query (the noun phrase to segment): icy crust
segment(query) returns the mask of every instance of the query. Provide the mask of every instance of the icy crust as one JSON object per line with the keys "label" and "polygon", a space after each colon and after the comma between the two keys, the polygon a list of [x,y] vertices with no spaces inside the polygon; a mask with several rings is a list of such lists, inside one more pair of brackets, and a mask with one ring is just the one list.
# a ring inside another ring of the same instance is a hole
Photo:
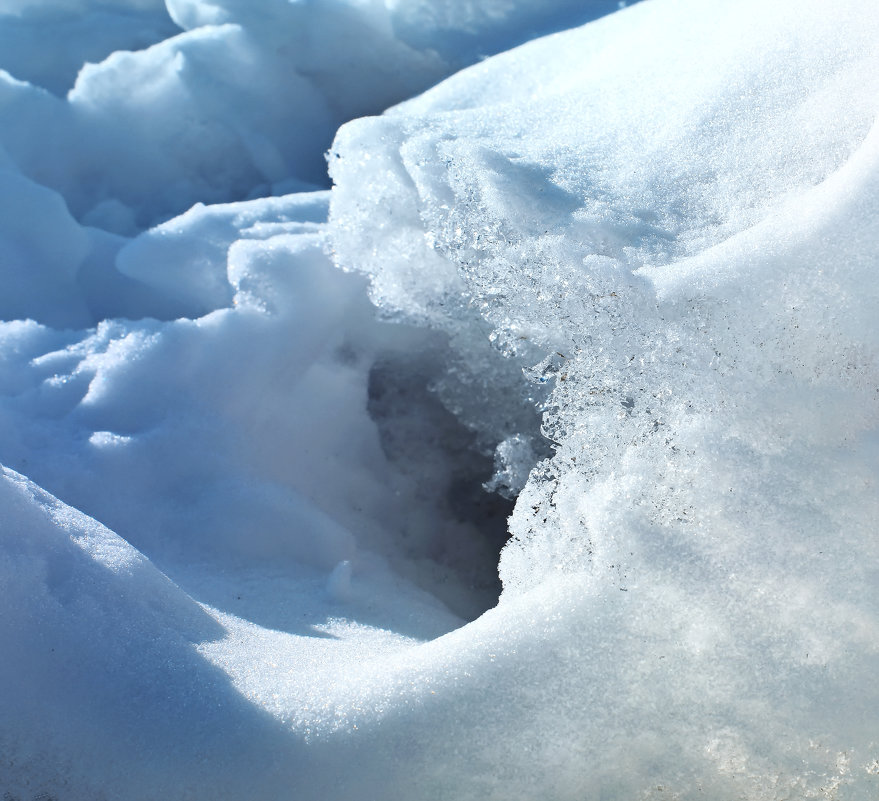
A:
{"label": "icy crust", "polygon": [[[550,703],[573,728],[580,792],[613,797],[870,798],[875,792],[875,721],[879,618],[876,563],[879,391],[876,267],[879,170],[877,22],[871,3],[853,1],[828,9],[819,3],[647,3],[574,31],[539,40],[474,67],[380,117],[343,126],[331,152],[333,241],[338,265],[369,274],[373,299],[388,313],[453,332],[460,359],[482,352],[486,338],[523,370],[517,381],[507,361],[482,359],[471,393],[487,402],[521,394],[524,382],[551,387],[541,426],[556,455],[535,465],[516,506],[499,570],[504,584],[499,616],[567,575],[582,595],[578,605],[556,607],[573,628],[588,620],[602,635],[566,639],[589,676],[590,719]],[[607,789],[599,778],[619,736],[647,746],[626,789]],[[819,744],[834,753],[859,753],[860,773],[847,763],[835,781],[823,777]],[[509,455],[516,440],[493,427],[502,478],[523,470]],[[645,717],[625,723],[626,700],[650,695]]]}
{"label": "icy crust", "polygon": [[[658,447],[674,463],[676,429],[748,403],[740,428],[765,412],[776,427],[780,392],[812,390],[786,413],[793,418],[824,390],[852,400],[851,439],[872,424],[872,260],[861,247],[874,239],[872,182],[876,96],[874,32],[863,4],[850,3],[838,12],[830,30],[819,7],[801,8],[786,49],[770,48],[790,19],[778,5],[755,37],[740,8],[640,7],[575,31],[541,40],[473,68],[380,118],[345,125],[331,153],[333,242],[338,264],[370,274],[373,300],[393,313],[457,332],[462,347],[477,346],[488,321],[497,349],[526,363],[526,377],[538,383],[556,379],[543,432],[561,447],[578,438],[584,477],[610,475],[629,446]],[[686,9],[687,26],[667,56],[646,45],[657,32],[671,37]],[[805,426],[790,424],[789,438],[803,440],[839,435],[838,426]],[[732,430],[758,450],[768,450],[765,433]],[[834,205],[819,213],[825,197]],[[528,364],[537,351],[544,360]]]}

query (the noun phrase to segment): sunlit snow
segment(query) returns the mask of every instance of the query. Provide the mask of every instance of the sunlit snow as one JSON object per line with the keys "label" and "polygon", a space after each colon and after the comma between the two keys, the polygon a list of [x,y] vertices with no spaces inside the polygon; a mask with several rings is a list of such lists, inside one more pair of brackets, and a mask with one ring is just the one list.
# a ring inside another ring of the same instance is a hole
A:
{"label": "sunlit snow", "polygon": [[572,0],[7,0],[0,5],[0,786],[4,801],[106,799],[696,801],[874,801],[879,795],[879,130],[879,20],[873,0],[648,0],[638,3]]}

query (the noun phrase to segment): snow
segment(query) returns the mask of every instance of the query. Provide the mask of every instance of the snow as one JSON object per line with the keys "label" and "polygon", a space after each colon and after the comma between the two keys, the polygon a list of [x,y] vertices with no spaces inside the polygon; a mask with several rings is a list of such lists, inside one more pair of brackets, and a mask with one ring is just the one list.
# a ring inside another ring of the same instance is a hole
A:
{"label": "snow", "polygon": [[650,0],[615,12],[619,2],[175,0],[5,2],[0,10],[0,587],[0,787],[6,799],[570,799],[873,800],[879,789],[879,543],[879,344],[876,254],[879,243],[879,25],[871,2]]}

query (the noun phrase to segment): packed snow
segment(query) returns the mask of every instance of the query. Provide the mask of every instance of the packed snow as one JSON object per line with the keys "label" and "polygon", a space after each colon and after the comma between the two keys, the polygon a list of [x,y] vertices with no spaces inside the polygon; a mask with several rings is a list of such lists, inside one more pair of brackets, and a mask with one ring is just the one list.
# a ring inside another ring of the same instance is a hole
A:
{"label": "packed snow", "polygon": [[872,0],[714,0],[551,0],[6,0],[0,11],[0,788],[6,801],[107,799],[696,801],[873,801],[879,794],[879,261],[879,19]]}

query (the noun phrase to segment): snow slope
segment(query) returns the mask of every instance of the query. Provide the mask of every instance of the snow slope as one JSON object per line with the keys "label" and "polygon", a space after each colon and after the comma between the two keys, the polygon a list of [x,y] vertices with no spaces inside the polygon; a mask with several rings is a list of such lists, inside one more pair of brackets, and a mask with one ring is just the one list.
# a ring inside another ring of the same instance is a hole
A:
{"label": "snow slope", "polygon": [[[0,789],[9,799],[562,799],[872,800],[879,791],[879,540],[879,383],[876,270],[879,241],[879,19],[869,2],[653,0],[484,60],[387,112],[343,125],[328,156],[333,191],[302,191],[325,181],[319,157],[339,123],[409,96],[480,56],[596,15],[616,3],[171,1],[58,2],[6,3],[0,16],[0,89],[0,586]],[[66,45],[41,51],[26,44],[41,33]]]}
{"label": "snow slope", "polygon": [[0,120],[0,144],[25,176],[61,194],[75,217],[86,224],[127,236],[170,218],[197,202],[217,203],[326,186],[324,154],[339,124],[356,116],[377,112],[426,88],[460,67],[536,34],[590,20],[617,7],[611,0],[557,0],[519,5],[503,0],[474,4],[466,0],[387,2],[356,0],[167,0],[40,0],[36,3],[13,0],[0,8],[0,72]]}

